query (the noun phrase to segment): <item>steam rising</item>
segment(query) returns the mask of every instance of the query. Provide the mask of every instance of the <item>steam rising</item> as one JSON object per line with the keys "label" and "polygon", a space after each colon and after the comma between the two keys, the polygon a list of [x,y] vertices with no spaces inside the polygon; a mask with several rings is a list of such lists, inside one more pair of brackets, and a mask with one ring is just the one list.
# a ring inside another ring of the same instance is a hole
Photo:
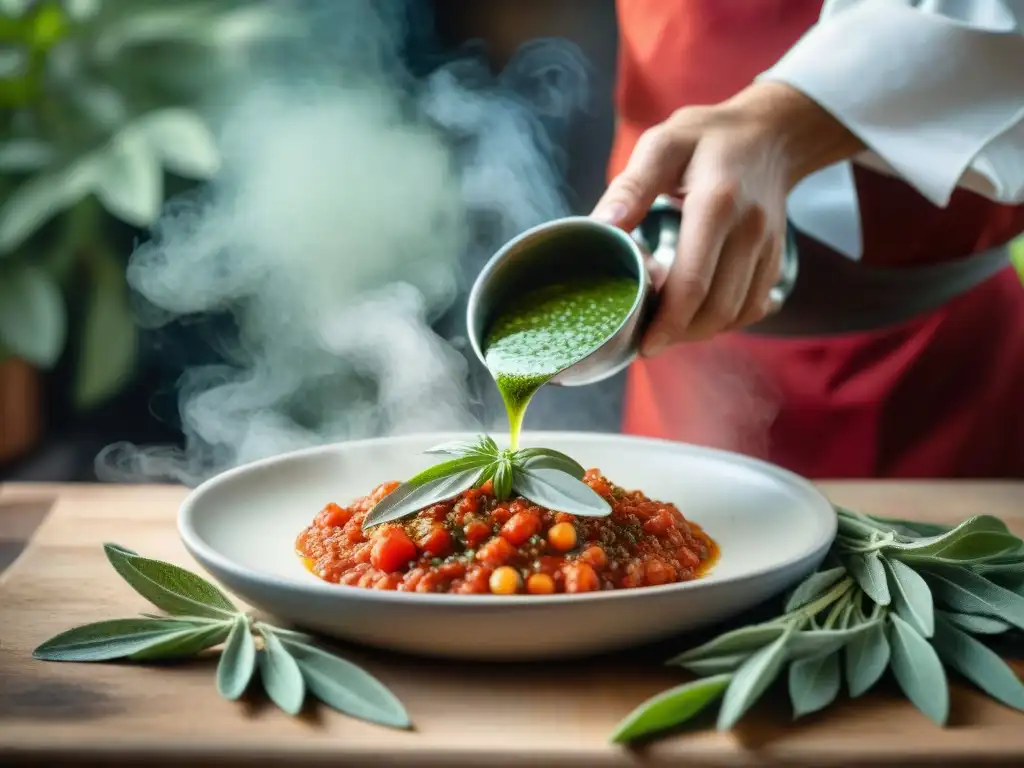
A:
{"label": "steam rising", "polygon": [[221,361],[189,368],[179,382],[178,399],[185,448],[115,444],[96,457],[100,479],[126,481],[170,479],[192,484],[235,465],[289,450],[338,440],[442,429],[491,427],[502,416],[486,401],[477,364],[469,365],[457,338],[447,341],[433,329],[448,311],[455,337],[463,325],[458,303],[483,259],[522,229],[568,212],[561,193],[558,157],[547,130],[568,118],[584,97],[584,67],[575,48],[545,40],[528,45],[498,78],[482,62],[464,56],[418,79],[399,57],[408,28],[402,3],[334,2],[316,4],[315,32],[218,100],[226,106],[219,133],[224,160],[219,177],[198,195],[169,204],[151,239],[132,254],[128,270],[143,325],[154,329],[185,318],[227,313],[235,327],[213,340]]}

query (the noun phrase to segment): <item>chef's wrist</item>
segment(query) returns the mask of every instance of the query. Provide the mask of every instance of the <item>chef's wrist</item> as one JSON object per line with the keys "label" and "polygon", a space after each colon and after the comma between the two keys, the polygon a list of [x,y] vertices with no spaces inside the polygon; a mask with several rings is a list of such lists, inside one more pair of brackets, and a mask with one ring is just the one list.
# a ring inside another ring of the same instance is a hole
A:
{"label": "chef's wrist", "polygon": [[866,149],[860,139],[830,113],[805,94],[793,87],[781,82],[762,80],[749,86],[724,103],[723,107],[755,124],[763,136],[769,151],[776,152],[786,165],[790,185],[794,186],[805,177],[830,165],[849,159]]}

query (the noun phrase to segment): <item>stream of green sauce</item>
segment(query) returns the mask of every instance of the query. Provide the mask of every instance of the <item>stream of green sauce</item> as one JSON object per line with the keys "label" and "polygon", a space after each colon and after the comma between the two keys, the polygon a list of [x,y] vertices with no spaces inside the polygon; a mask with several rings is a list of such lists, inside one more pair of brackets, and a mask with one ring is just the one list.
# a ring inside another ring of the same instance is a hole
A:
{"label": "stream of green sauce", "polygon": [[598,278],[548,286],[525,294],[515,305],[499,315],[484,343],[485,363],[495,379],[508,413],[511,447],[516,450],[526,409],[533,395],[556,374],[587,356],[612,336],[628,315],[636,299],[638,288],[636,281],[628,278]]}

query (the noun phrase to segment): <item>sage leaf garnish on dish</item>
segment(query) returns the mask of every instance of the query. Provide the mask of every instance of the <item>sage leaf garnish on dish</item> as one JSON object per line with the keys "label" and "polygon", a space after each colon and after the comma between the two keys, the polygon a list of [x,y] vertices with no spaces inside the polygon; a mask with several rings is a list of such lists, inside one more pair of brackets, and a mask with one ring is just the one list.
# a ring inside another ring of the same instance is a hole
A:
{"label": "sage leaf garnish on dish", "polygon": [[[32,654],[35,659],[62,662],[102,662],[118,660],[145,662],[186,660],[222,645],[216,676],[217,691],[231,701],[241,697],[257,676],[269,698],[284,711],[294,715],[302,709],[308,693],[343,714],[394,728],[409,728],[411,724],[405,708],[386,687],[366,671],[316,645],[309,635],[255,620],[237,608],[220,589],[198,575],[169,563],[145,558],[119,545],[106,544],[103,551],[117,572],[139,593],[172,615],[144,614],[138,617],[100,621],[66,630],[39,645]],[[260,636],[261,648],[257,648],[253,632]]]}
{"label": "sage leaf garnish on dish", "polygon": [[840,699],[843,677],[850,697],[862,696],[889,671],[911,703],[935,723],[945,725],[950,710],[946,667],[1007,706],[1024,711],[1024,685],[1010,666],[985,644],[985,637],[1024,630],[1024,543],[996,518],[982,514],[954,527],[862,515],[837,506],[838,533],[822,566],[779,599],[780,614],[764,622],[737,627],[676,655],[667,663],[699,677],[649,699],[627,715],[611,735],[613,742],[629,742],[686,724],[694,715],[719,701],[718,728],[731,729],[771,686],[786,680],[795,717],[821,710]]}
{"label": "sage leaf garnish on dish", "polygon": [[410,516],[434,504],[449,501],[472,488],[478,488],[490,481],[496,498],[506,500],[514,493],[553,511],[589,517],[602,517],[611,514],[611,505],[582,481],[585,471],[579,463],[563,453],[548,448],[501,449],[491,437],[484,435],[473,441],[456,441],[444,443],[427,450],[427,454],[447,456],[446,460],[430,467],[404,482],[374,505],[364,519],[364,529]]}

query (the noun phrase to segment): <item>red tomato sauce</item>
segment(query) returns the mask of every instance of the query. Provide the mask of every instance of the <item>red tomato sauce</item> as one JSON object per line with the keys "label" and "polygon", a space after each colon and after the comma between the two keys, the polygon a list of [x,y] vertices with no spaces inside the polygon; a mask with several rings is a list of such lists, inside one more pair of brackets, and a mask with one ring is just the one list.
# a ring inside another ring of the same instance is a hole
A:
{"label": "red tomato sauce", "polygon": [[598,470],[589,470],[583,480],[610,503],[613,512],[606,518],[585,518],[548,510],[519,497],[499,502],[494,497],[489,483],[477,490],[468,490],[450,501],[431,506],[411,517],[363,531],[362,522],[371,508],[400,484],[388,482],[346,507],[328,503],[296,540],[297,551],[313,574],[328,582],[374,589],[471,594],[533,594],[570,593],[643,587],[692,580],[706,572],[718,556],[718,547],[697,524],[687,521],[674,505],[649,499],[640,491],[627,491],[609,482]]}

